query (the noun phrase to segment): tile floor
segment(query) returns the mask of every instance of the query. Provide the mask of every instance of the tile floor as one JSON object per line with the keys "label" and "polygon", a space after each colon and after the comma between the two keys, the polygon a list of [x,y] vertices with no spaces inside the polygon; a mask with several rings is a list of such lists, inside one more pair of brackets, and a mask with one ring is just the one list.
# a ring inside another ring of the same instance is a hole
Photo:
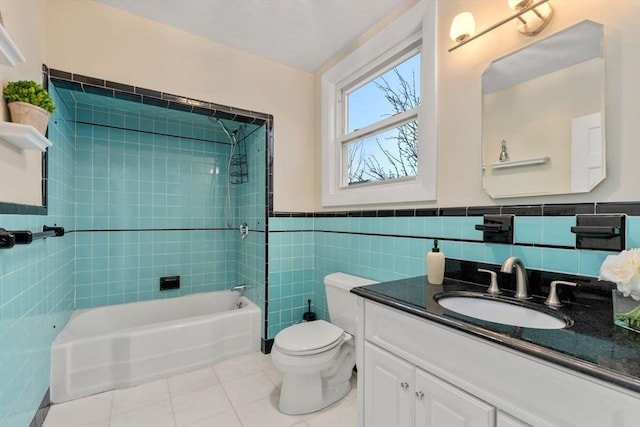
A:
{"label": "tile floor", "polygon": [[111,391],[52,406],[43,427],[255,427],[355,427],[357,415],[356,383],[354,375],[352,379],[353,389],[344,399],[318,412],[301,416],[284,415],[277,410],[281,374],[273,365],[269,356],[261,353],[254,353],[221,362],[213,366],[126,389]]}

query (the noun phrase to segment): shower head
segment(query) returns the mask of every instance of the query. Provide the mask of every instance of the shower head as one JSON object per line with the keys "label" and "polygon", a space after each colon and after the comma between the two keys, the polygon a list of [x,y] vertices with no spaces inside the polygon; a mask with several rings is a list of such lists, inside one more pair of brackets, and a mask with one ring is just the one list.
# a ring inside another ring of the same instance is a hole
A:
{"label": "shower head", "polygon": [[209,119],[212,122],[219,125],[223,130],[229,139],[232,145],[238,144],[237,143],[236,136],[238,129],[232,130],[234,131],[229,131],[229,130],[223,122],[219,119],[213,116],[210,116]]}

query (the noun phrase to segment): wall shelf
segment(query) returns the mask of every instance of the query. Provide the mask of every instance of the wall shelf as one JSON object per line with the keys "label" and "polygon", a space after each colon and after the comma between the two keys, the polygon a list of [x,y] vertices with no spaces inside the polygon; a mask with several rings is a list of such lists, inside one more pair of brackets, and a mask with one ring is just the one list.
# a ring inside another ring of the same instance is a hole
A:
{"label": "wall shelf", "polygon": [[17,123],[7,122],[0,122],[0,139],[24,150],[35,150],[44,151],[53,144],[32,126]]}
{"label": "wall shelf", "polygon": [[519,167],[525,166],[545,164],[550,160],[550,156],[543,156],[545,157],[540,157],[521,160],[496,163],[491,165],[491,169],[499,169]]}
{"label": "wall shelf", "polygon": [[2,25],[0,25],[0,64],[8,65],[14,67],[17,63],[21,63],[26,61],[25,57],[24,57],[10,37]]}

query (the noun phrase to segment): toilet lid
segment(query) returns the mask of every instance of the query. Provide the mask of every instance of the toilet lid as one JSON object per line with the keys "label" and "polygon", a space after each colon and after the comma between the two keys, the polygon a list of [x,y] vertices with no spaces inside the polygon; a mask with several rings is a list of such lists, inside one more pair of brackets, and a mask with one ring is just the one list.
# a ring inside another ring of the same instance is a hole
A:
{"label": "toilet lid", "polygon": [[312,353],[316,350],[322,350],[331,348],[341,339],[344,331],[340,328],[323,320],[315,320],[317,321],[306,322],[294,325],[284,329],[275,336],[274,344],[285,353],[290,354]]}

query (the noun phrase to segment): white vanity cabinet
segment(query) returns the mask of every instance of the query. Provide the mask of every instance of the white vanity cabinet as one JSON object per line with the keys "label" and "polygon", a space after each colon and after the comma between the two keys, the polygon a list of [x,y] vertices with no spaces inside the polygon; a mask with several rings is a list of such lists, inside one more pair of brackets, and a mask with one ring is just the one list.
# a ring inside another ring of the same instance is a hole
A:
{"label": "white vanity cabinet", "polygon": [[367,388],[364,394],[364,409],[367,427],[443,427],[493,427],[495,423],[495,409],[483,402],[394,355],[370,343],[365,343],[365,382]]}
{"label": "white vanity cabinet", "polygon": [[362,298],[358,298],[358,323],[357,342],[359,427],[407,427],[411,426],[456,427],[524,427],[529,426],[560,427],[640,427],[640,395],[622,388],[451,328]]}
{"label": "white vanity cabinet", "polygon": [[529,424],[526,424],[521,421],[516,419],[505,413],[501,411],[497,411],[497,415],[496,424],[497,427],[529,427]]}

